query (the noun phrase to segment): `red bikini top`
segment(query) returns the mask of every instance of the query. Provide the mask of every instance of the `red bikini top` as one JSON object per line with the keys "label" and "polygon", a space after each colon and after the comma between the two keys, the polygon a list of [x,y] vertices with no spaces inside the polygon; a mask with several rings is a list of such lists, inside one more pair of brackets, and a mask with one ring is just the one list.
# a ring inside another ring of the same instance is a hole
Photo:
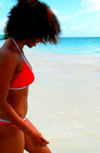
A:
{"label": "red bikini top", "polygon": [[25,57],[21,52],[18,46],[14,40],[13,37],[12,39],[19,51],[24,61],[24,66],[21,72],[17,77],[10,85],[10,89],[15,90],[22,89],[26,87],[32,83],[34,81],[35,77],[33,72],[32,71],[32,70],[29,65]]}
{"label": "red bikini top", "polygon": [[30,71],[30,69],[24,60],[24,66],[21,72],[17,77],[10,85],[10,89],[21,89],[26,87],[32,83],[34,81],[35,77],[32,71],[31,69]]}

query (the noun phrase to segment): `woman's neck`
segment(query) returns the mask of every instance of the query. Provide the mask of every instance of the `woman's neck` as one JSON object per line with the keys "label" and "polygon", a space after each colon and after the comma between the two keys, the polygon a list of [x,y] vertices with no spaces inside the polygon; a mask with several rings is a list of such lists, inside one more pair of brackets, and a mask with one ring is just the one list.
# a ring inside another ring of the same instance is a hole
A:
{"label": "woman's neck", "polygon": [[25,46],[25,40],[20,40],[12,38],[14,39],[14,40],[17,44],[20,50],[22,51],[24,46]]}

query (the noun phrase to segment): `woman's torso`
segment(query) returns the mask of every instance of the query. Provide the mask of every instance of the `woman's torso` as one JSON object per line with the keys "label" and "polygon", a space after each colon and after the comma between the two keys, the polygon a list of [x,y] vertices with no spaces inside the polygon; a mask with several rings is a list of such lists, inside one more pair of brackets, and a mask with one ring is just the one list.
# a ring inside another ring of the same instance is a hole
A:
{"label": "woman's torso", "polygon": [[[26,116],[27,110],[27,104],[28,90],[28,86],[24,87],[26,88],[14,90],[13,89],[9,89],[7,99],[6,97],[7,102],[11,105],[16,112],[22,119]],[[24,65],[24,61],[21,55],[17,49],[17,47],[15,51],[13,48],[13,45],[16,45],[10,40],[8,40],[1,49],[1,52],[6,50],[6,48],[11,48],[15,53],[16,59],[17,57],[18,62],[17,66],[12,78],[11,79],[11,83],[14,82],[15,79],[19,76],[23,69]],[[3,119],[7,120],[5,116],[0,113],[0,118]],[[24,75],[23,78],[24,80]]]}

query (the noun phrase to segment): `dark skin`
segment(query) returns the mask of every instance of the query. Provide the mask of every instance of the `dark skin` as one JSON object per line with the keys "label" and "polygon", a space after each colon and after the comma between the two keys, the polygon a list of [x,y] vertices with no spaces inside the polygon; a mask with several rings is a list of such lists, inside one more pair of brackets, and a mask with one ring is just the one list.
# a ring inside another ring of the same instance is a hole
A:
{"label": "dark skin", "polygon": [[[27,118],[25,122],[22,120],[24,119],[27,113],[27,109],[28,101],[27,103],[28,91],[28,87],[18,90],[10,90],[9,87],[11,82],[19,75],[22,70],[24,65],[23,60],[18,50],[13,42],[11,38],[9,38],[5,43],[0,50],[0,118],[2,119],[11,121],[14,125],[0,125],[0,152],[5,153],[23,153],[24,149],[31,153],[51,153],[51,152],[47,145],[49,143]],[[34,41],[32,40],[24,40],[18,41],[20,40],[15,40],[19,46],[20,50],[22,50],[25,44],[30,48],[37,45],[36,44],[41,41],[38,39]]]}

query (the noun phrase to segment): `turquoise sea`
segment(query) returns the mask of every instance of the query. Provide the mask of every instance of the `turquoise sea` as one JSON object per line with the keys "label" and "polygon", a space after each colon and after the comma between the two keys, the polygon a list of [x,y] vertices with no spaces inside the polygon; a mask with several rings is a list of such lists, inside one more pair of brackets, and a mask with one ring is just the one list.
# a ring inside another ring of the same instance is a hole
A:
{"label": "turquoise sea", "polygon": [[[44,44],[40,44],[40,42],[34,49],[34,47],[30,50],[34,50],[33,49],[37,51],[37,50],[40,51],[48,53],[50,53],[62,55],[74,55],[89,56],[100,56],[100,37],[62,37],[58,40],[58,44],[56,45],[47,44],[46,47]],[[4,42],[5,41],[0,41],[0,48]],[[28,49],[26,45],[25,48],[26,49]],[[3,35],[0,35],[0,39],[2,36]]]}

